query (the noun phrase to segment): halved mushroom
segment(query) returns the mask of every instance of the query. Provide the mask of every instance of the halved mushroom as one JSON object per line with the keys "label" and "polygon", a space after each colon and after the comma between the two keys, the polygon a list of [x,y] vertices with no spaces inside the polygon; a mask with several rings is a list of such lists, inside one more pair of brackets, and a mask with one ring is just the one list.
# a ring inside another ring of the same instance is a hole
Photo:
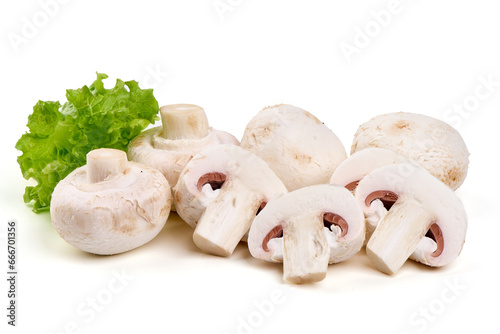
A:
{"label": "halved mushroom", "polygon": [[343,261],[349,258],[359,251],[363,244],[365,232],[365,227],[363,214],[353,195],[346,188],[336,185],[325,184],[305,187],[286,194],[269,202],[254,220],[250,229],[248,239],[248,246],[252,256],[270,262],[284,262],[284,279],[291,282],[300,283],[319,281],[325,277],[328,263],[335,263]]}
{"label": "halved mushroom", "polygon": [[[353,193],[361,180],[372,171],[382,166],[398,163],[410,162],[409,159],[389,149],[370,147],[354,153],[340,164],[333,174],[330,180],[331,184],[338,184],[345,187]],[[387,214],[387,212],[394,203],[396,199],[389,195],[375,200],[371,204],[373,210],[366,214],[366,235],[365,242],[367,242],[371,236],[381,218]]]}
{"label": "halved mushroom", "polygon": [[290,105],[282,104],[263,109],[248,123],[241,141],[241,146],[256,154],[269,164],[270,168],[278,175],[289,191],[310,185],[327,183],[336,167],[347,157],[344,146],[335,134],[312,114],[302,109]]}
{"label": "halved mushroom", "polygon": [[232,145],[219,145],[204,150],[195,156],[185,167],[174,190],[174,196],[177,212],[184,221],[195,228],[193,236],[194,243],[202,250],[210,254],[225,256],[231,255],[235,247],[246,233],[259,210],[271,199],[287,191],[282,182],[267,165],[264,161],[254,154],[238,146]]}
{"label": "halved mushroom", "polygon": [[164,106],[160,108],[162,127],[156,127],[145,131],[129,143],[128,154],[129,159],[152,167],[160,171],[167,179],[172,187],[177,183],[179,176],[187,162],[196,154],[208,147],[221,144],[230,144],[239,145],[238,140],[232,135],[226,132],[216,130],[209,127],[207,117],[202,107],[190,104],[176,104]]}
{"label": "halved mushroom", "polygon": [[155,169],[132,162],[128,162],[125,151],[111,149],[96,149],[87,154],[87,165],[76,169],[57,184],[52,196],[50,210],[52,223],[59,234],[65,241],[79,249],[91,253],[105,255],[120,253],[136,248],[150,241],[160,232],[167,220],[172,202],[170,188],[168,182],[162,174]]}
{"label": "halved mushroom", "polygon": [[426,170],[415,164],[401,163],[381,167],[373,171],[360,181],[355,192],[356,199],[365,213],[369,214],[376,209],[372,204],[375,199],[389,196],[394,198],[395,202],[379,223],[367,244],[366,248],[368,256],[377,269],[385,273],[390,274],[397,272],[409,257],[419,262],[432,266],[443,266],[449,263],[459,255],[464,244],[467,226],[467,220],[463,205],[452,189],[433,176]]}
{"label": "halved mushroom", "polygon": [[369,147],[380,147],[390,149],[414,161],[450,187],[455,191],[462,184],[467,174],[469,159],[469,152],[460,134],[452,127],[446,123],[428,116],[410,113],[399,112],[380,115],[375,117],[360,126],[355,135],[351,149],[351,154]]}

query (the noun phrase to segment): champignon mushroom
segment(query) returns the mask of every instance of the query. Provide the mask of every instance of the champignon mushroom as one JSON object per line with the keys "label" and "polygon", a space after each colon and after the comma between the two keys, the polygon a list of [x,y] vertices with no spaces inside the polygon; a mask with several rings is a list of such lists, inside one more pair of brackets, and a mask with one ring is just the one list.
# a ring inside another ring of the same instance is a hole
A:
{"label": "champignon mushroom", "polygon": [[[382,166],[398,163],[407,162],[411,161],[407,158],[389,149],[370,147],[354,153],[340,164],[331,177],[330,183],[334,184],[338,184],[345,187],[353,193],[360,181],[368,174],[375,169]],[[380,219],[387,214],[387,209],[388,211],[396,199],[389,196],[375,200],[371,203],[372,209],[366,216],[366,235],[365,242],[368,241]]]}
{"label": "champignon mushroom", "polygon": [[87,154],[87,165],[77,168],[57,184],[52,196],[50,210],[52,223],[59,235],[68,243],[81,250],[96,254],[107,255],[125,252],[138,247],[152,240],[162,229],[169,215],[172,200],[168,182],[162,174],[155,169],[132,162],[128,162],[125,151],[104,148],[93,150]]}
{"label": "champignon mushroom", "polygon": [[241,146],[256,154],[269,164],[270,168],[278,175],[289,191],[310,185],[327,183],[336,167],[347,157],[344,146],[335,134],[312,114],[300,108],[284,104],[264,108],[248,123],[241,141]]}
{"label": "champignon mushroom", "polygon": [[291,282],[300,283],[319,281],[325,277],[328,263],[335,263],[343,261],[349,258],[359,251],[363,244],[365,229],[363,213],[352,194],[346,188],[336,185],[325,184],[305,187],[291,192],[270,201],[254,220],[250,229],[248,239],[248,247],[253,257],[272,262],[283,262],[284,268],[284,279]]}
{"label": "champignon mushroom", "polygon": [[388,274],[392,274],[398,271],[411,254],[412,259],[430,266],[443,266],[449,263],[459,255],[465,240],[467,225],[465,210],[461,202],[452,189],[433,176],[427,171],[418,165],[409,163],[400,163],[381,167],[374,170],[359,182],[355,192],[355,196],[363,211],[368,214],[376,209],[372,204],[375,199],[390,196],[397,200],[378,224],[366,247],[367,254],[371,261],[378,270]]}
{"label": "champignon mushroom", "polygon": [[225,256],[231,255],[235,247],[246,233],[259,210],[273,197],[288,192],[282,182],[267,165],[264,161],[254,154],[238,146],[225,144],[211,147],[197,154],[185,167],[174,190],[174,196],[177,212],[185,222],[194,227],[193,241],[202,250],[210,254]]}
{"label": "champignon mushroom", "polygon": [[177,183],[180,174],[187,163],[195,154],[208,147],[220,144],[230,144],[239,145],[238,139],[226,132],[219,131],[209,127],[207,116],[201,107],[190,104],[174,104],[161,107],[160,112],[162,123],[162,127],[155,127],[145,131],[134,139],[128,146],[128,156],[129,160],[135,161],[157,169],[165,176],[172,187]]}
{"label": "champignon mushroom", "polygon": [[351,154],[369,147],[380,147],[390,149],[413,160],[455,191],[463,182],[467,173],[469,152],[460,134],[452,127],[446,123],[428,116],[411,113],[400,112],[386,114],[377,116],[360,126],[355,135],[351,149]]}

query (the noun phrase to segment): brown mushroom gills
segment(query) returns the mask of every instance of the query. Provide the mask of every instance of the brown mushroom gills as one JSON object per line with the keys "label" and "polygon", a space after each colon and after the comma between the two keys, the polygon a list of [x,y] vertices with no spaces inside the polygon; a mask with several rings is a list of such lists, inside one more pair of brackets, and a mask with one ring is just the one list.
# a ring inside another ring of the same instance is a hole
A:
{"label": "brown mushroom gills", "polygon": [[[323,216],[323,222],[324,226],[330,229],[331,225],[335,225],[340,227],[341,231],[341,238],[348,232],[348,225],[346,221],[340,216],[336,214],[332,213],[325,213]],[[264,238],[262,244],[262,249],[267,252],[269,251],[268,244],[269,241],[274,238],[283,238],[283,228],[281,224],[272,228]],[[265,205],[266,203],[261,204],[261,209],[263,204],[265,207]]]}
{"label": "brown mushroom gills", "polygon": [[[398,197],[394,192],[386,191],[378,191],[369,195],[366,200],[367,205],[376,199],[379,199],[387,210],[389,210],[396,201]],[[345,186],[345,188],[352,192],[356,189],[360,180],[358,180],[350,183]],[[376,196],[375,198],[371,198],[370,196]],[[381,196],[383,197],[378,197]]]}
{"label": "brown mushroom gills", "polygon": [[355,181],[354,181],[346,185],[345,186],[346,189],[352,192],[357,188],[359,181],[359,180]]}
{"label": "brown mushroom gills", "polygon": [[211,172],[213,173],[209,173],[205,174],[199,178],[197,185],[198,189],[201,191],[202,187],[207,184],[210,184],[212,190],[220,189],[226,180],[226,175],[222,173],[216,172]]}
{"label": "brown mushroom gills", "polygon": [[256,214],[257,215],[264,209],[267,204],[267,202],[262,202],[257,211]]}
{"label": "brown mushroom gills", "polygon": [[393,204],[397,201],[398,197],[399,196],[395,193],[390,191],[383,190],[379,190],[381,191],[376,191],[367,196],[365,200],[365,203],[368,207],[374,200],[379,199],[387,210],[390,210]]}
{"label": "brown mushroom gills", "polygon": [[328,228],[330,230],[331,225],[335,225],[341,228],[341,237],[345,236],[348,231],[348,225],[346,221],[340,216],[336,214],[332,213],[325,213],[323,216],[323,220],[324,226]]}
{"label": "brown mushroom gills", "polygon": [[[211,184],[210,185],[213,191],[214,190],[220,189],[226,180],[226,176],[224,174],[216,172],[212,172],[214,173],[208,173],[199,178],[197,186],[200,191],[201,191],[202,187],[207,184]],[[263,210],[267,203],[268,202],[262,202],[257,211],[256,214],[257,215]]]}
{"label": "brown mushroom gills", "polygon": [[262,243],[262,247],[264,251],[268,252],[269,251],[268,244],[269,240],[273,239],[274,238],[282,238],[283,236],[283,229],[282,225],[277,225],[279,226],[276,226],[272,229],[269,232],[264,238]]}
{"label": "brown mushroom gills", "polygon": [[[368,207],[374,200],[378,199],[381,200],[384,206],[388,211],[397,200],[398,196],[396,193],[389,191],[382,190],[380,191],[376,191],[368,195],[364,202]],[[444,240],[443,236],[442,231],[437,223],[432,223],[429,228],[425,236],[433,240],[437,245],[436,249],[432,254],[432,256],[436,257],[440,256],[443,251],[444,247]]]}
{"label": "brown mushroom gills", "polygon": [[433,257],[436,257],[440,256],[443,251],[444,247],[444,238],[441,230],[438,224],[434,223],[432,223],[428,231],[425,236],[429,238],[430,238],[436,242],[437,247],[436,249],[432,254]]}

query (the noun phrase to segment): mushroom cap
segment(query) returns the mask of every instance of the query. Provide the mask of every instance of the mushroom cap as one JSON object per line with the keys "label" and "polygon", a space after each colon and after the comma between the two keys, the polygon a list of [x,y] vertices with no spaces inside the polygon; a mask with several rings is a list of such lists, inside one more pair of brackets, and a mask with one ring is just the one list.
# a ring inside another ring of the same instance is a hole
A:
{"label": "mushroom cap", "polygon": [[103,181],[95,183],[89,183],[87,179],[87,165],[77,168],[57,184],[52,196],[50,210],[52,223],[59,235],[68,243],[81,250],[94,254],[107,255],[125,252],[138,247],[150,241],[160,232],[167,220],[172,202],[170,188],[168,182],[160,172],[152,168],[132,162],[127,162],[124,173],[109,177]]}
{"label": "mushroom cap", "polygon": [[228,144],[239,145],[239,141],[232,135],[226,132],[209,128],[209,132],[207,136],[200,139],[179,139],[173,140],[162,137],[163,127],[155,127],[145,131],[132,140],[128,148],[128,159],[134,161],[141,163],[159,170],[165,177],[171,186],[175,186],[182,171],[185,166],[191,158],[201,151],[211,146],[222,144]]}
{"label": "mushroom cap", "polygon": [[305,187],[280,196],[270,201],[256,217],[250,229],[247,242],[249,250],[253,257],[272,262],[283,262],[283,238],[277,237],[269,239],[267,244],[268,250],[264,249],[265,240],[271,231],[281,226],[284,234],[288,233],[287,223],[290,218],[305,212],[313,213],[319,217],[323,217],[327,212],[341,217],[347,224],[347,231],[343,231],[341,227],[334,224],[329,227],[324,227],[324,232],[330,248],[330,254],[329,263],[335,263],[343,261],[349,258],[359,251],[363,244],[365,232],[364,216],[352,193],[342,186],[330,184],[324,184]]}
{"label": "mushroom cap", "polygon": [[370,197],[379,192],[391,192],[397,195],[396,203],[403,203],[409,199],[414,199],[429,215],[428,225],[437,224],[441,231],[444,242],[444,246],[441,253],[436,257],[434,253],[437,248],[437,243],[429,237],[423,237],[410,258],[431,266],[443,266],[455,259],[460,253],[464,243],[467,227],[467,217],[462,203],[453,190],[432,175],[426,170],[418,165],[406,163],[398,164],[388,165],[375,169],[359,182],[355,192],[355,196],[364,213],[369,215],[378,209]]}
{"label": "mushroom cap", "polygon": [[429,172],[454,190],[462,184],[467,174],[469,159],[469,153],[461,135],[452,127],[446,123],[432,117],[411,113],[400,112],[381,115],[375,117],[360,126],[355,135],[351,149],[351,154],[369,147],[380,147],[390,149],[411,159],[429,171]]}
{"label": "mushroom cap", "polygon": [[224,175],[224,182],[232,183],[232,179],[237,178],[239,183],[248,191],[255,193],[261,202],[266,203],[278,194],[286,193],[287,189],[281,181],[261,158],[240,146],[226,144],[209,147],[195,155],[186,165],[179,178],[178,182],[174,188],[174,199],[177,211],[183,220],[194,228],[204,211],[218,195],[220,189],[213,190],[210,185],[201,181],[206,175]]}
{"label": "mushroom cap", "polygon": [[335,134],[312,114],[295,106],[282,104],[263,109],[248,123],[241,141],[241,146],[256,154],[269,164],[270,168],[277,174],[289,191],[311,185],[327,183],[336,167],[347,157],[344,146]]}

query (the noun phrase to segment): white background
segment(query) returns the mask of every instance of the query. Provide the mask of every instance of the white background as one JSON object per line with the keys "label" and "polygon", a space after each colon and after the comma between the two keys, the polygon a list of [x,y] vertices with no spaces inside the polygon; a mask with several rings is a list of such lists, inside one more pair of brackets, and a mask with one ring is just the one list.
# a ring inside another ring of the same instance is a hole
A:
{"label": "white background", "polygon": [[[493,1],[458,1],[402,0],[394,5],[389,1],[291,1],[221,0],[228,6],[222,14],[214,8],[214,1],[39,1],[3,1],[0,10],[2,58],[0,87],[2,115],[0,181],[1,186],[0,311],[1,333],[69,333],[276,333],[290,331],[297,333],[460,333],[498,330],[499,278],[497,240],[500,230],[498,218],[498,162],[500,87],[499,5]],[[469,229],[463,253],[446,268],[433,269],[408,261],[396,275],[390,277],[374,270],[363,251],[345,263],[330,266],[326,278],[318,284],[299,286],[282,283],[282,265],[263,263],[252,258],[243,243],[229,259],[201,254],[191,240],[192,229],[173,214],[162,232],[151,243],[125,254],[106,257],[84,254],[65,243],[52,228],[48,214],[35,214],[21,201],[26,183],[16,162],[15,142],[26,130],[27,117],[38,100],[64,100],[65,88],[78,88],[95,80],[95,71],[108,73],[107,87],[113,86],[116,78],[139,81],[144,88],[152,87],[160,104],[193,103],[205,108],[212,126],[228,131],[241,138],[247,121],[267,104],[290,103],[312,112],[337,134],[348,150],[357,126],[378,114],[401,111],[421,113],[447,121],[459,130],[471,151],[469,176],[457,193],[463,201],[469,216]],[[7,303],[5,231],[8,218],[18,221],[18,326],[14,329],[6,324]],[[341,50],[348,44],[357,50],[348,58]],[[89,303],[96,298],[98,311],[93,311]],[[125,274],[124,283],[116,280],[117,273]],[[361,31],[368,29],[369,36],[363,38]],[[36,23],[36,31],[25,27]],[[484,80],[494,82],[486,88]]]}

